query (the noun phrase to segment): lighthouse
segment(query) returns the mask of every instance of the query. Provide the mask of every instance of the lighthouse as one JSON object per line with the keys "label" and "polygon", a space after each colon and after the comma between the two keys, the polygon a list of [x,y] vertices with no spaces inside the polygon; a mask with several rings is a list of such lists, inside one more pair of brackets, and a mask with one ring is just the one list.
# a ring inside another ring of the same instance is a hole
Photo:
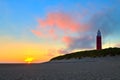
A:
{"label": "lighthouse", "polygon": [[96,38],[96,48],[97,50],[101,50],[102,48],[102,39],[100,30],[98,30]]}

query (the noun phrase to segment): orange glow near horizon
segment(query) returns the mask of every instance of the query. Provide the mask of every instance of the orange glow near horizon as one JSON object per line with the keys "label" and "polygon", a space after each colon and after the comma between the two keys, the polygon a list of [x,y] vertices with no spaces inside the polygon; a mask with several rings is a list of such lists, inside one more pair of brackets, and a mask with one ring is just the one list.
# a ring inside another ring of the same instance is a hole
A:
{"label": "orange glow near horizon", "polygon": [[36,43],[30,42],[26,42],[20,41],[22,42],[12,40],[4,41],[6,40],[8,39],[6,39],[4,40],[3,40],[0,42],[1,46],[0,47],[0,55],[1,53],[0,59],[0,63],[40,63],[48,61],[52,58],[59,55],[58,53],[54,53],[49,51],[49,49],[59,49],[60,46],[61,48],[61,45],[53,46],[55,45],[49,46],[48,44]]}
{"label": "orange glow near horizon", "polygon": [[[57,52],[57,51],[65,46],[61,44],[54,45],[50,45],[55,43],[37,43],[33,42],[35,43],[32,42],[18,41],[11,40],[11,38],[6,39],[2,38],[0,38],[1,40],[0,45],[1,43],[0,50],[0,63],[40,63],[48,61],[52,58],[60,55],[62,55]],[[103,44],[103,48],[108,48],[110,46],[114,47],[116,45],[111,43],[111,45],[108,44],[110,43],[105,43],[107,44]],[[78,51],[80,50],[76,50],[74,51]]]}

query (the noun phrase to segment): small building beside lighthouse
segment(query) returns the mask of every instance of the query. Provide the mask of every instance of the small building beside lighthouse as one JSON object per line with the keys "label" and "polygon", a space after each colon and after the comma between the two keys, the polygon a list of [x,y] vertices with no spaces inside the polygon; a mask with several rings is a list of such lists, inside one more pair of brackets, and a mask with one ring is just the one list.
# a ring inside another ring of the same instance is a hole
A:
{"label": "small building beside lighthouse", "polygon": [[96,38],[96,50],[101,50],[102,48],[102,38],[100,30],[98,30]]}

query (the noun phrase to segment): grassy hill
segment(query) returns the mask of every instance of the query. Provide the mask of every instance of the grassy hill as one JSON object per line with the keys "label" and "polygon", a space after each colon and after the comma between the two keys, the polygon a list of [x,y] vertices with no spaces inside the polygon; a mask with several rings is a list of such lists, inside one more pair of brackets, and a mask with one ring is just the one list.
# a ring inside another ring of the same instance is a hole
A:
{"label": "grassy hill", "polygon": [[106,49],[98,50],[94,50],[84,51],[76,52],[68,54],[62,55],[63,56],[58,56],[51,59],[50,61],[55,60],[69,59],[75,58],[76,59],[80,59],[86,57],[93,57],[91,58],[100,57],[111,56],[120,55],[120,48],[108,48]]}

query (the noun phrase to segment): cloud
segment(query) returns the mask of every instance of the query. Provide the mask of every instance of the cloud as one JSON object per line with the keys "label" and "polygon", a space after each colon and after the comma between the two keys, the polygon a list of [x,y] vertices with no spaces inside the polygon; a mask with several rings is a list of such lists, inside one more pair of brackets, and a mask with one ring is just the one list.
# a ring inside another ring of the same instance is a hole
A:
{"label": "cloud", "polygon": [[64,36],[66,37],[62,37],[64,38],[62,39],[65,44],[67,45],[67,49],[71,51],[71,50],[80,49],[87,49],[95,47],[92,45],[92,44],[94,40],[95,39],[91,36],[82,36],[74,37]]}
{"label": "cloud", "polygon": [[[104,38],[103,43],[105,43],[104,40],[109,36],[113,34],[118,30],[120,29],[118,26],[120,25],[119,20],[120,22],[120,18],[117,17],[120,16],[120,9],[119,11],[116,7],[114,10],[109,9],[105,11],[102,11],[98,12],[91,16],[91,18],[90,18],[88,23],[87,23],[90,27],[90,28],[81,34],[80,30],[79,32],[78,30],[77,33],[79,36],[76,37],[72,36],[74,37],[70,36],[64,36],[62,39],[62,41],[66,44],[67,48],[67,50],[72,50],[70,51],[77,49],[91,49],[95,47],[95,42],[96,44],[95,39],[97,30],[100,29],[102,33],[102,35]],[[85,34],[90,33],[87,35]]]}
{"label": "cloud", "polygon": [[95,39],[97,30],[100,29],[102,33],[102,35],[104,38],[103,43],[105,43],[104,40],[109,36],[113,34],[118,30],[120,29],[119,27],[120,23],[119,24],[120,18],[117,16],[120,16],[120,9],[117,8],[111,9],[112,8],[108,9],[105,11],[101,11],[96,13],[91,16],[91,18],[90,18],[88,23],[85,24],[87,24],[91,27],[90,28],[81,34],[81,32],[79,31],[76,33],[80,36],[74,37],[68,36],[64,36],[62,40],[66,45],[67,46],[67,50],[83,49],[91,49],[95,47]]}
{"label": "cloud", "polygon": [[112,7],[109,9],[108,9],[105,11],[98,12],[93,15],[90,20],[90,23],[92,27],[92,30],[90,31],[95,31],[97,29],[101,29],[101,30],[104,35],[104,37],[108,37],[107,36],[112,34],[113,33],[117,31],[115,30],[119,30],[119,27],[118,26],[120,25],[119,20],[120,22],[120,18],[117,16],[120,16],[120,9],[118,9],[118,8],[114,6],[113,10]]}
{"label": "cloud", "polygon": [[54,29],[50,29],[48,32],[51,37],[55,40],[59,39],[58,38],[58,36],[56,34]]}
{"label": "cloud", "polygon": [[67,50],[63,48],[59,49],[56,51],[60,54],[68,54],[69,53],[68,50]]}
{"label": "cloud", "polygon": [[50,48],[52,49],[48,49],[47,54],[47,56],[51,57],[63,54],[68,54],[69,53],[66,49],[62,48],[59,49],[55,48]]}
{"label": "cloud", "polygon": [[39,31],[37,30],[32,30],[32,33],[36,35],[36,36],[40,36],[40,37],[44,35]]}
{"label": "cloud", "polygon": [[92,28],[92,31],[94,31],[98,29],[100,29],[101,30],[103,34],[107,36],[108,34],[112,32],[113,31],[111,31],[113,26],[113,22],[111,21],[110,20],[108,16],[107,17],[108,13],[98,14],[100,13],[96,14],[92,17],[91,22],[92,26],[91,24]]}
{"label": "cloud", "polygon": [[71,42],[72,44],[73,38],[69,36],[64,36],[62,39],[63,42],[67,44],[68,47]]}
{"label": "cloud", "polygon": [[40,19],[38,20],[39,26],[35,29],[31,31],[36,35],[41,37],[41,34],[52,34],[48,36],[53,36],[51,37],[55,36],[56,36],[56,37],[60,34],[56,32],[62,31],[64,33],[70,33],[83,32],[89,29],[89,26],[86,25],[81,23],[71,15],[66,13],[60,12],[51,12],[53,13],[48,13],[45,19]]}
{"label": "cloud", "polygon": [[[120,16],[120,9],[117,8],[119,7],[113,6],[112,6],[109,8],[101,10],[89,15],[89,13],[89,11],[87,11],[88,13],[84,14],[89,16],[89,18],[87,18],[78,13],[77,14],[83,17],[76,17],[78,16],[73,14],[75,13],[69,14],[71,13],[59,12],[53,12],[47,13],[47,16],[43,19],[39,19],[38,22],[39,24],[37,28],[32,31],[34,34],[42,38],[44,36],[50,37],[53,39],[62,41],[65,45],[66,47],[66,49],[61,49],[57,51],[61,53],[66,53],[73,50],[80,49],[91,49],[95,47],[95,40],[96,34],[98,29],[100,29],[103,35],[104,39],[108,36],[117,31],[115,30],[117,29],[118,31],[119,29],[120,22],[119,24],[120,18],[117,16]],[[87,20],[85,23],[84,20],[88,19]],[[115,27],[116,29],[114,29]],[[40,35],[44,35],[42,36]],[[83,23],[82,21],[83,20]]]}

